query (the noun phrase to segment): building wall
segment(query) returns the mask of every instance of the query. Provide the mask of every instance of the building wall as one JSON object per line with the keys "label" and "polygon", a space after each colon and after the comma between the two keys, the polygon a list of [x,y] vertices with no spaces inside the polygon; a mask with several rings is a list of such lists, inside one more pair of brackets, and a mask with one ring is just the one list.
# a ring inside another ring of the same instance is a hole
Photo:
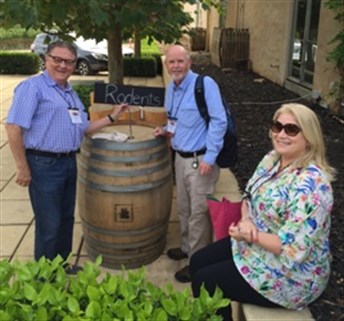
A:
{"label": "building wall", "polygon": [[[228,0],[226,28],[248,28],[250,35],[250,58],[253,70],[263,76],[283,86],[287,73],[287,64],[289,52],[289,43],[291,31],[292,17],[292,1],[278,1],[264,0],[256,1],[234,0]],[[218,20],[210,19],[208,26],[211,30],[218,25]],[[213,11],[210,15],[214,15]]]}
{"label": "building wall", "polygon": [[289,53],[289,46],[291,35],[293,1],[274,1],[267,0],[263,1],[246,1],[244,9],[245,23],[245,27],[249,29],[250,35],[250,58],[253,70],[272,81],[282,85],[287,75],[287,69]]}
{"label": "building wall", "polygon": [[[288,67],[291,43],[291,38],[294,9],[294,0],[262,0],[258,1],[246,0],[227,0],[226,23],[226,28],[248,28],[250,35],[250,58],[253,71],[270,80],[284,86],[288,77]],[[341,27],[338,22],[334,20],[332,11],[327,9],[322,6],[320,14],[320,18],[318,36],[318,45],[313,84],[313,90],[319,92],[322,98],[326,98],[334,81],[339,79],[339,73],[334,67],[333,63],[327,62],[327,55],[335,45],[329,45],[330,40],[338,33]],[[219,26],[218,14],[213,10],[208,15],[207,31],[210,45],[212,40],[212,29]]]}

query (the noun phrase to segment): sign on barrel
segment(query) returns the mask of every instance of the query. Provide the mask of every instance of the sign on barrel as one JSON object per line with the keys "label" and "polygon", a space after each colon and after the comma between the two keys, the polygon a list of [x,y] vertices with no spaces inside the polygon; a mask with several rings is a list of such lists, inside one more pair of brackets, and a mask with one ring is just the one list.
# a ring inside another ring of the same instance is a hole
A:
{"label": "sign on barrel", "polygon": [[153,87],[135,86],[125,85],[111,84],[95,83],[94,102],[98,103],[119,104],[125,103],[129,105],[142,106],[147,106],[160,107],[164,106],[165,88]]}

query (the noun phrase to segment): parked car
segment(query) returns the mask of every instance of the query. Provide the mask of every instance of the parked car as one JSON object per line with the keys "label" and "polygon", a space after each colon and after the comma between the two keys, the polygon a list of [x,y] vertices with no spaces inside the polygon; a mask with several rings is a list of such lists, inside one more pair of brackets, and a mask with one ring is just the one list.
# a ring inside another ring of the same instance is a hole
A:
{"label": "parked car", "polygon": [[[77,50],[77,57],[76,70],[82,75],[87,75],[97,73],[101,71],[108,71],[108,58],[107,41],[105,40],[97,43],[94,39],[86,39],[86,41],[83,37],[79,37],[73,42]],[[35,38],[35,39],[31,45],[30,48],[32,52],[40,56],[40,69],[44,71],[44,56],[47,49],[48,44],[55,41],[59,39],[58,35],[53,33],[39,33]],[[134,52],[131,48],[125,47],[123,45],[122,50],[124,56],[132,56]]]}

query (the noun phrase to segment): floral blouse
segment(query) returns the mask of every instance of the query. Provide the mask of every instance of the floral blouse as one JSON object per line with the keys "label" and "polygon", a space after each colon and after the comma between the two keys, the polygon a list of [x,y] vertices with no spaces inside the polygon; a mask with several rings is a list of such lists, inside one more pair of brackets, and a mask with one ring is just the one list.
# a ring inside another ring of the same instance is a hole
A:
{"label": "floral blouse", "polygon": [[262,159],[248,183],[246,190],[251,194],[251,210],[250,217],[260,231],[279,235],[282,245],[282,251],[280,255],[273,254],[258,245],[232,239],[232,250],[235,263],[240,273],[254,289],[269,300],[288,309],[301,309],[319,297],[326,287],[330,274],[330,265],[332,258],[330,252],[329,239],[331,219],[330,214],[333,203],[333,195],[331,186],[325,174],[318,166],[311,164],[304,168],[296,168],[288,167],[279,172],[279,162],[276,158],[275,152],[271,151]]}

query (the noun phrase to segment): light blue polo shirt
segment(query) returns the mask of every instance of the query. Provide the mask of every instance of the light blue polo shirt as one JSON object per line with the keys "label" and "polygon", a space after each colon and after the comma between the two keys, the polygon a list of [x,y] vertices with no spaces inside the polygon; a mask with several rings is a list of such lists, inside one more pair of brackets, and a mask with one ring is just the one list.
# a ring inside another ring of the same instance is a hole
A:
{"label": "light blue polo shirt", "polygon": [[172,80],[166,89],[165,106],[169,118],[176,118],[176,131],[171,141],[173,150],[188,152],[192,152],[201,150],[206,148],[206,153],[203,159],[206,163],[213,165],[223,145],[223,137],[226,131],[227,125],[226,113],[222,104],[221,95],[217,84],[211,77],[204,77],[204,83],[205,99],[207,103],[210,120],[208,130],[205,121],[200,114],[196,102],[194,92],[195,82],[198,75],[190,70],[178,87]]}

